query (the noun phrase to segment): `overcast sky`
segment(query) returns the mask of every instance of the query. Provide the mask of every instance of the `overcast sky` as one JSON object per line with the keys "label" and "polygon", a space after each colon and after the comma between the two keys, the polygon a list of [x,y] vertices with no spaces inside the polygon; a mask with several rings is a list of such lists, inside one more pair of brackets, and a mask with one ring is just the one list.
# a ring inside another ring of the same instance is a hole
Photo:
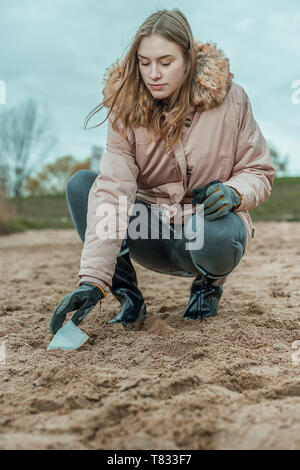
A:
{"label": "overcast sky", "polygon": [[[158,8],[180,8],[190,23],[196,41],[216,43],[229,59],[234,80],[244,88],[250,99],[255,118],[258,122],[267,141],[275,146],[282,155],[290,154],[290,175],[300,175],[300,104],[292,103],[292,96],[297,90],[292,89],[292,82],[299,81],[297,97],[300,98],[300,4],[299,0],[215,0],[166,1],[114,0],[0,0],[0,79],[6,84],[6,104],[0,104],[0,111],[16,105],[28,97],[33,97],[46,104],[51,114],[58,140],[47,161],[72,153],[79,161],[91,155],[91,145],[101,145],[105,148],[107,123],[92,130],[82,130],[83,122],[89,111],[102,101],[103,77],[106,69],[118,58],[123,58],[139,25]],[[89,127],[100,122],[106,117],[106,109],[89,121]]]}

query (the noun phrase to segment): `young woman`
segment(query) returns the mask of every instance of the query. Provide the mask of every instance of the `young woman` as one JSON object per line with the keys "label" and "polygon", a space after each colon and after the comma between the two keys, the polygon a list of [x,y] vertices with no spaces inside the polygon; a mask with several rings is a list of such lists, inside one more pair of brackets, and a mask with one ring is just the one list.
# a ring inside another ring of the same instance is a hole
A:
{"label": "young woman", "polygon": [[[197,320],[216,315],[225,280],[241,260],[254,233],[248,210],[262,203],[270,196],[275,172],[266,142],[253,115],[248,96],[242,87],[232,81],[228,60],[214,44],[194,41],[188,21],[180,9],[155,11],[139,28],[127,54],[122,62],[118,61],[106,72],[103,102],[90,113],[87,120],[105,106],[109,109],[106,153],[102,156],[100,174],[87,170],[80,170],[68,180],[66,195],[73,222],[83,244],[78,286],[71,294],[66,295],[53,311],[49,329],[54,334],[62,325],[68,312],[76,310],[71,319],[77,326],[99,300],[106,297],[107,287],[122,305],[121,312],[110,321],[122,323],[126,329],[146,316],[146,307],[131,259],[151,270],[172,275],[193,277],[189,301],[183,313],[183,318]],[[120,201],[128,203],[123,223],[110,230],[110,238],[103,236],[101,229],[104,218],[102,209],[109,207],[114,215],[122,215]],[[204,240],[202,244],[186,243],[194,237]],[[204,208],[204,225],[198,211],[197,207]],[[189,203],[189,210],[180,217],[180,210]],[[146,236],[136,237],[137,226]],[[170,236],[164,236],[167,226]]]}

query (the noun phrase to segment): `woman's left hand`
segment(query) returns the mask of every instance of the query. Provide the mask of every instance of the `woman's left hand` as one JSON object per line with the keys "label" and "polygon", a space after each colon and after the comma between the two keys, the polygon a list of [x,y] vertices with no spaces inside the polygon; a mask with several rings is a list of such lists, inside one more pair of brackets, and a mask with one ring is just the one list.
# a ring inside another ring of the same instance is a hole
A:
{"label": "woman's left hand", "polygon": [[226,186],[221,183],[216,184],[211,186],[207,189],[206,196],[207,196],[204,202],[204,215],[207,220],[211,221],[227,215],[231,210],[236,208],[240,203],[241,199],[237,192],[233,188]]}
{"label": "woman's left hand", "polygon": [[[233,209],[237,208],[242,200],[239,195],[234,189],[219,182],[218,183],[210,185],[207,189],[205,193],[205,198],[203,202],[204,206],[204,215],[207,220],[211,221],[217,219],[226,215]],[[192,202],[196,204],[196,200]]]}

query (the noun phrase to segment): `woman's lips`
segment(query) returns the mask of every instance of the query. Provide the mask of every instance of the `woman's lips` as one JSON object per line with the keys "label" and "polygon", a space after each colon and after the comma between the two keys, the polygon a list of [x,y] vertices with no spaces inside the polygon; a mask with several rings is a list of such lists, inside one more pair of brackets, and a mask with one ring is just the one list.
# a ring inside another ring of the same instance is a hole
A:
{"label": "woman's lips", "polygon": [[151,88],[155,89],[159,89],[163,87],[164,85],[165,84],[158,85],[154,85],[150,84]]}

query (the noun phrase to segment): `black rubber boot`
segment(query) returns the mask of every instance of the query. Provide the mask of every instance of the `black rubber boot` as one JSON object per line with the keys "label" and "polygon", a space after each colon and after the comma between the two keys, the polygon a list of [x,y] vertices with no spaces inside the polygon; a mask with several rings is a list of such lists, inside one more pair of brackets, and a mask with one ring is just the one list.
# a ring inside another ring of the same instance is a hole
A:
{"label": "black rubber boot", "polygon": [[108,322],[113,323],[122,323],[124,329],[128,330],[132,329],[134,325],[139,326],[147,316],[146,307],[142,293],[138,288],[138,283],[135,271],[130,259],[126,241],[124,240],[121,251],[118,257],[114,275],[112,279],[112,285],[110,288],[111,293],[120,301],[122,308],[120,312]]}
{"label": "black rubber boot", "polygon": [[218,306],[223,292],[223,288],[221,284],[225,282],[225,278],[221,278],[218,280],[212,279],[200,274],[192,283],[189,302],[183,314],[183,318],[187,320],[202,320],[204,318],[215,316],[217,315]]}

